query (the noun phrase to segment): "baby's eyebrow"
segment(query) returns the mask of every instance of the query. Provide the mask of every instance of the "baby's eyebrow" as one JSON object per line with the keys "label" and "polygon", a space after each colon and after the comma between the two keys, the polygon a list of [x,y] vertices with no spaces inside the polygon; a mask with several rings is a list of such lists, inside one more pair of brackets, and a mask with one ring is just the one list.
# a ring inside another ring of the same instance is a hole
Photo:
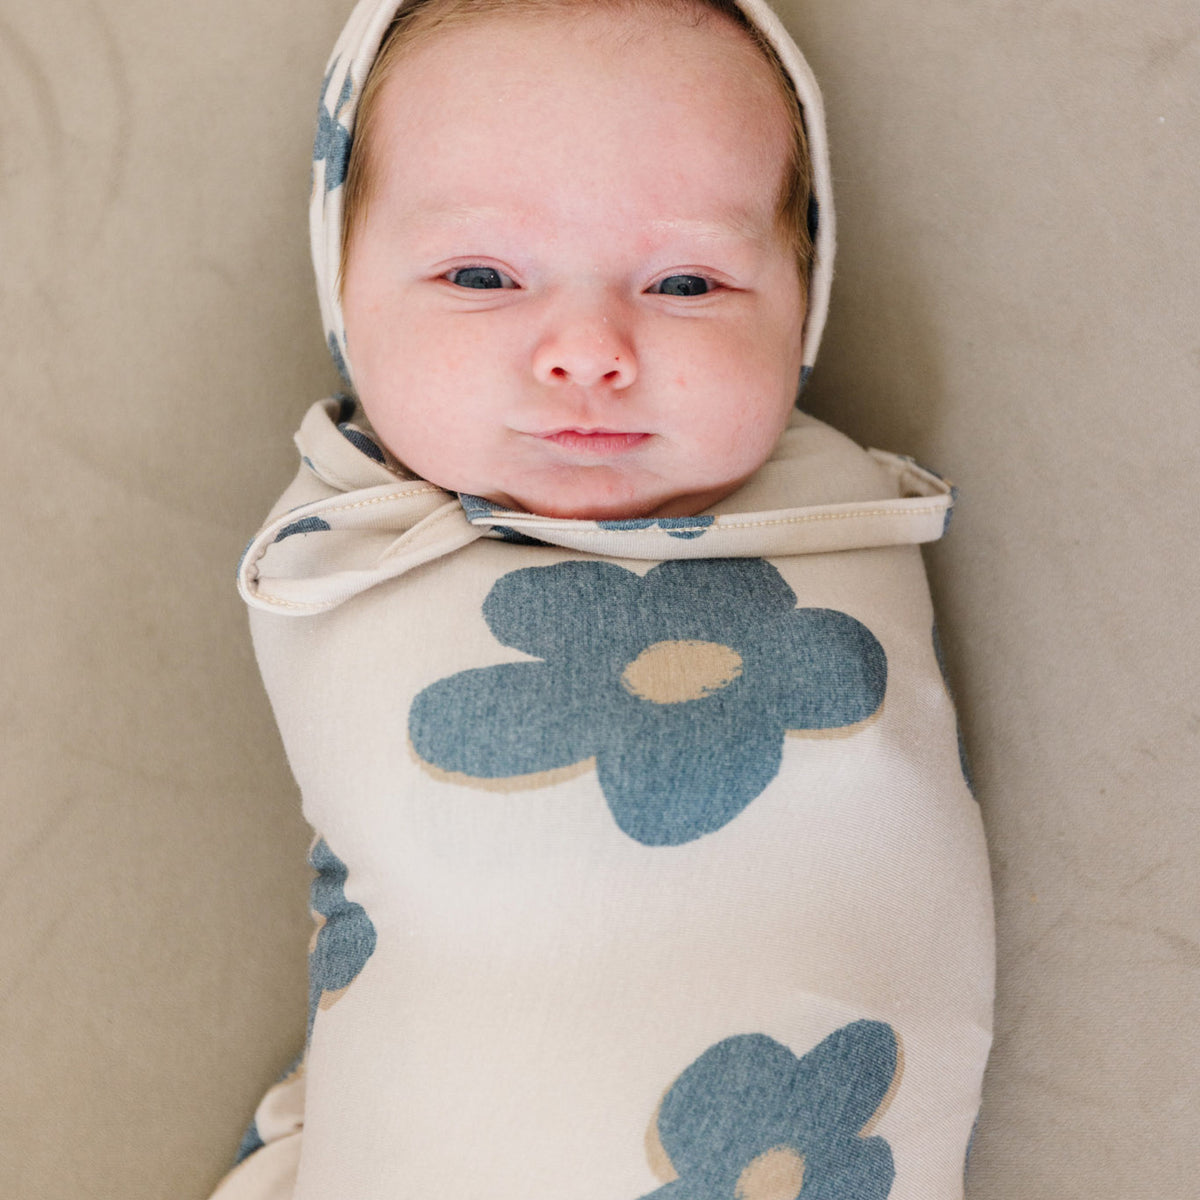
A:
{"label": "baby's eyebrow", "polygon": [[[683,238],[708,242],[749,241],[759,245],[769,243],[774,233],[774,225],[760,214],[739,210],[731,210],[712,219],[666,217],[648,222],[643,232],[654,238]],[[485,229],[496,224],[516,222],[543,229],[544,223],[536,213],[521,215],[502,207],[483,205],[438,205],[424,208],[410,214],[406,219],[408,226],[436,231],[443,229],[476,228]]]}
{"label": "baby's eyebrow", "polygon": [[774,232],[773,224],[764,225],[761,218],[749,213],[733,212],[717,220],[703,220],[679,218],[666,218],[649,223],[649,232],[664,235],[680,235],[686,238],[707,241],[748,240],[758,244],[769,242]]}
{"label": "baby's eyebrow", "polygon": [[512,214],[493,206],[439,205],[420,209],[406,216],[406,223],[411,225],[436,227],[488,226],[505,219],[512,220]]}

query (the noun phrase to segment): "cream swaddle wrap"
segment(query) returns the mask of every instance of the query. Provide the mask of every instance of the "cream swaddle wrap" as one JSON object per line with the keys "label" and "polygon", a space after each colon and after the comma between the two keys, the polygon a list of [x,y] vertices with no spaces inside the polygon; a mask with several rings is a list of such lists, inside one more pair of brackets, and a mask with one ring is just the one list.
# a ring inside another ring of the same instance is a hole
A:
{"label": "cream swaddle wrap", "polygon": [[[946,1200],[958,1197],[990,1039],[993,965],[990,880],[980,820],[965,774],[918,544],[941,536],[952,505],[950,486],[908,459],[863,449],[799,411],[768,462],[738,491],[700,516],[599,522],[515,513],[412,477],[377,442],[351,396],[314,404],[297,435],[302,468],[238,566],[259,662],[315,839],[309,1037],[303,1063],[267,1096],[220,1200],[446,1197],[468,1200]],[[337,184],[356,93],[395,5],[360,4],[327,76],[314,186],[314,248],[331,348],[350,371],[331,270]],[[816,156],[821,223],[804,360],[811,364],[827,300],[833,232],[819,97],[794,45],[762,5],[744,5],[796,78]]]}

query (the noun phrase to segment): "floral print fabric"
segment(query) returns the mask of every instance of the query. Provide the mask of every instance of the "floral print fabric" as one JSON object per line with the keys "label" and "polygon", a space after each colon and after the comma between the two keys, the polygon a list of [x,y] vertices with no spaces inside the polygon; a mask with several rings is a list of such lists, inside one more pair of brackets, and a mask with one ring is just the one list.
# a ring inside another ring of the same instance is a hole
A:
{"label": "floral print fabric", "polygon": [[898,1073],[898,1041],[890,1025],[862,1019],[836,1031],[802,1057],[763,1033],[734,1036],[714,1045],[684,1071],[665,1096],[656,1118],[655,1132],[663,1157],[658,1168],[678,1176],[642,1200],[884,1200],[891,1188],[895,1170],[890,1146],[883,1138],[864,1133],[886,1103]]}
{"label": "floral print fabric", "polygon": [[424,762],[462,781],[513,781],[513,787],[551,783],[594,762],[599,784],[618,827],[638,842],[656,846],[686,843],[725,826],[756,798],[779,772],[785,733],[845,729],[869,718],[883,702],[887,672],[884,650],[866,627],[845,613],[823,608],[796,608],[796,597],[774,566],[761,559],[702,559],[664,561],[643,575],[605,561],[575,561],[514,571],[498,579],[483,604],[483,618],[499,642],[540,659],[467,670],[433,684],[416,696],[408,719],[412,746]]}
{"label": "floral print fabric", "polygon": [[344,889],[348,874],[347,867],[333,852],[324,839],[317,837],[310,850],[308,862],[318,872],[310,887],[310,905],[316,926],[309,947],[309,999],[308,1036],[310,1040],[317,1012],[332,1007],[359,974],[375,950],[376,932],[374,925],[361,905],[347,899]]}

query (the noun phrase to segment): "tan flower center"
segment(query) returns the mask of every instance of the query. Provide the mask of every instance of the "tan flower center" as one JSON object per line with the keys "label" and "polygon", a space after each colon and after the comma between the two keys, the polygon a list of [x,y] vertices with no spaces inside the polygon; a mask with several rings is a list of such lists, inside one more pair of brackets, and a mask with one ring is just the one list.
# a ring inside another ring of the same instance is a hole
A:
{"label": "tan flower center", "polygon": [[741,1172],[735,1188],[736,1200],[797,1200],[803,1184],[805,1161],[803,1156],[790,1147],[782,1146],[767,1151],[754,1158]]}
{"label": "tan flower center", "polygon": [[622,685],[633,695],[656,704],[672,704],[704,698],[726,687],[742,674],[743,660],[733,649],[721,644],[696,640],[668,640],[654,643],[642,651],[625,669],[621,677]]}

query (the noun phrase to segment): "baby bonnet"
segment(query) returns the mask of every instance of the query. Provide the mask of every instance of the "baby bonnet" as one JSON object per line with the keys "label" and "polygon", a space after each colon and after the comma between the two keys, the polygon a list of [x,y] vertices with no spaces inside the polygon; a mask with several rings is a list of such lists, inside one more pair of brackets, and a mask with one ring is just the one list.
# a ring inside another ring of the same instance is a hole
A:
{"label": "baby bonnet", "polygon": [[[322,87],[314,152],[310,214],[311,248],[326,339],[336,366],[347,382],[352,382],[352,356],[347,344],[339,287],[342,247],[342,211],[346,173],[354,134],[356,113],[364,84],[394,15],[403,7],[404,0],[360,0],[347,22],[330,57]],[[835,244],[835,224],[823,101],[812,71],[786,29],[764,0],[735,0],[749,21],[768,39],[789,74],[801,106],[812,165],[813,188],[808,221],[814,232],[815,253],[809,281],[808,309],[803,338],[802,379],[806,379],[815,361],[828,309]]]}

